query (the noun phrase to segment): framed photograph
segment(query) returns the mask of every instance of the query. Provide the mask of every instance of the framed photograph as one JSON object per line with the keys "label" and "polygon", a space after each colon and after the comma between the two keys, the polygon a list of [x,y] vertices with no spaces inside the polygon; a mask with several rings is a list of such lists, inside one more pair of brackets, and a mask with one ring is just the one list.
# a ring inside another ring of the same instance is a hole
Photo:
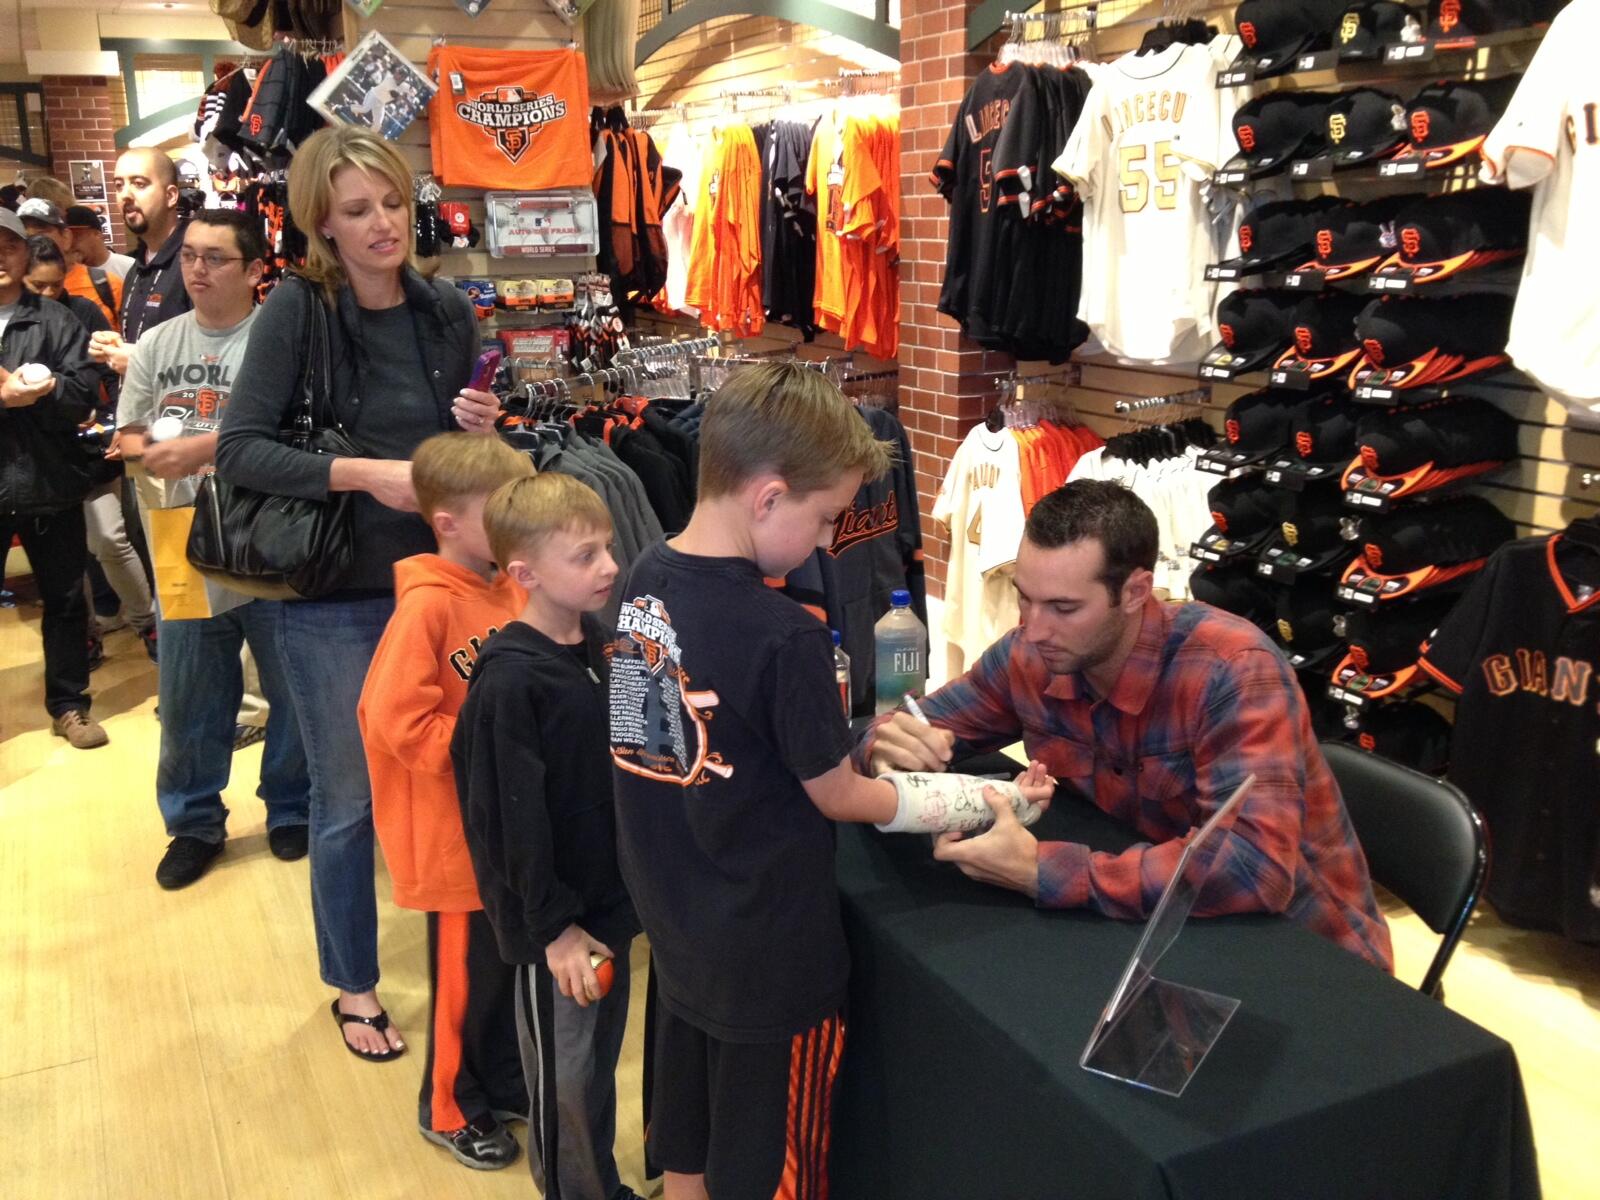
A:
{"label": "framed photograph", "polygon": [[309,97],[308,103],[331,121],[364,126],[388,140],[396,140],[426,108],[437,89],[433,82],[376,30],[366,33],[338,67]]}
{"label": "framed photograph", "polygon": [[80,202],[98,202],[103,203],[107,201],[106,183],[103,163],[96,160],[71,160],[68,164],[68,172],[74,199]]}

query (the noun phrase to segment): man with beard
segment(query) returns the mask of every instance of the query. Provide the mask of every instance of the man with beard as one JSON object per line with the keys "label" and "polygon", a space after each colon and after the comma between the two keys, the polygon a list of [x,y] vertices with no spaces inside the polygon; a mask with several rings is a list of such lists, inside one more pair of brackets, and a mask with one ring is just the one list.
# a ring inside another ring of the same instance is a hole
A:
{"label": "man with beard", "polygon": [[132,346],[145,331],[192,309],[178,261],[187,223],[178,217],[179,184],[176,166],[163,151],[144,148],[125,151],[115,164],[113,185],[126,227],[139,240],[132,267],[124,281],[120,320],[121,330],[96,334],[89,345],[92,357],[125,375]]}
{"label": "man with beard", "polygon": [[1089,908],[1117,918],[1147,919],[1171,879],[1188,839],[1250,774],[1255,775],[1194,912],[1197,917],[1259,911],[1282,914],[1385,969],[1393,969],[1389,934],[1337,785],[1321,754],[1292,668],[1271,641],[1249,622],[1201,603],[1165,604],[1152,594],[1159,535],[1156,517],[1132,491],[1108,481],[1076,481],[1041,499],[1028,518],[1014,571],[1021,618],[966,674],[922,701],[927,724],[901,712],[878,719],[855,752],[857,769],[942,771],[958,753],[997,751],[1022,739],[1028,757],[1105,812],[1134,827],[1145,841],[1121,854],[1100,853],[1073,842],[1040,842],[993,798],[998,821],[981,836],[941,835],[933,853],[976,880],[1021,891],[1044,908]]}

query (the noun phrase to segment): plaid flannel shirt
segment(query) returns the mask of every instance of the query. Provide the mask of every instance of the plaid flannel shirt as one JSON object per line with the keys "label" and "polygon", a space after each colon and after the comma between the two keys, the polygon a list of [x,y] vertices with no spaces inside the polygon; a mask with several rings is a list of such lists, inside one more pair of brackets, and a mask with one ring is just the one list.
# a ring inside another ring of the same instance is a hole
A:
{"label": "plaid flannel shirt", "polygon": [[[927,718],[976,752],[996,751],[1021,739],[1030,758],[1042,761],[1051,774],[1150,840],[1118,854],[1095,852],[1077,843],[1044,842],[1039,845],[1039,907],[1086,907],[1119,919],[1148,917],[1169,881],[1186,842],[1251,772],[1258,778],[1241,806],[1194,911],[1199,916],[1266,911],[1285,915],[1387,970],[1393,970],[1389,931],[1373,894],[1368,869],[1331,771],[1320,753],[1297,681],[1280,653],[1253,625],[1203,604],[1165,604],[1151,598],[1144,610],[1138,639],[1109,697],[1099,697],[1080,673],[1054,677],[1016,629],[1003,636],[960,678],[922,701]],[[855,751],[857,767],[866,770],[877,722]]]}

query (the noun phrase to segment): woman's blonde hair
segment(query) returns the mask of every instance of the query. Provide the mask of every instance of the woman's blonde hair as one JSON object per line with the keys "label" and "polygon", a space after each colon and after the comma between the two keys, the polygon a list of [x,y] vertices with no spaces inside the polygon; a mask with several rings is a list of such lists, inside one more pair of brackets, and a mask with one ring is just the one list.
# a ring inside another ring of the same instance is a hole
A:
{"label": "woman's blonde hair", "polygon": [[291,218],[307,239],[308,247],[303,275],[322,286],[331,296],[346,280],[336,247],[320,230],[331,212],[334,175],[349,166],[389,182],[404,197],[406,208],[403,236],[408,247],[407,258],[411,258],[414,235],[414,208],[412,175],[409,166],[393,145],[363,127],[335,124],[317,131],[296,150],[288,170],[288,199]]}

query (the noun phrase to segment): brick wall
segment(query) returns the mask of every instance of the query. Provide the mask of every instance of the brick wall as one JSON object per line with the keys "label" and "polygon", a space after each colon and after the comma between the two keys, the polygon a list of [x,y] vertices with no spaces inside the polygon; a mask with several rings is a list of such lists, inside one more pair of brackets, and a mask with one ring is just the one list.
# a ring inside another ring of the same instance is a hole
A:
{"label": "brick wall", "polygon": [[114,247],[121,248],[128,240],[110,189],[117,152],[114,140],[115,130],[125,124],[127,108],[122,79],[102,77],[45,76],[42,85],[52,175],[71,184],[68,162],[85,159],[98,160],[104,163]]}
{"label": "brick wall", "polygon": [[931,505],[950,462],[965,433],[985,415],[993,397],[992,377],[1012,366],[1010,356],[985,351],[963,338],[955,322],[937,312],[948,234],[948,205],[931,188],[927,178],[971,80],[994,60],[993,48],[970,54],[965,50],[967,17],[977,0],[903,0],[901,14],[901,104],[902,178],[900,407],[913,449],[922,508],[930,592],[941,595],[948,543],[930,517]]}

